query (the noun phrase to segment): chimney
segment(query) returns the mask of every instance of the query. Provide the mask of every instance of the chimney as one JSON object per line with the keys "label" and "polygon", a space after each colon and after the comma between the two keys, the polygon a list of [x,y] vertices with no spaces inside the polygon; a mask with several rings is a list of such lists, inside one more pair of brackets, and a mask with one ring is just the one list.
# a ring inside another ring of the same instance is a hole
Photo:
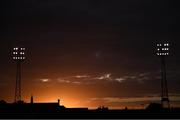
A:
{"label": "chimney", "polygon": [[33,104],[33,96],[31,94],[31,104]]}
{"label": "chimney", "polygon": [[58,105],[60,105],[60,99],[58,99]]}

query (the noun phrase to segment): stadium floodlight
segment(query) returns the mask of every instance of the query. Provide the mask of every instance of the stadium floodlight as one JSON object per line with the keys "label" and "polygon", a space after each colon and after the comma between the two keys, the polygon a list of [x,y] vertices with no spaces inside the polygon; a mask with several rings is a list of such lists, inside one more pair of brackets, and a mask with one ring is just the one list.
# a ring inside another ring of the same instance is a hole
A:
{"label": "stadium floodlight", "polygon": [[168,56],[169,54],[169,43],[158,43],[156,47],[157,47],[156,52],[157,56]]}
{"label": "stadium floodlight", "polygon": [[18,61],[24,61],[25,59],[25,48],[23,47],[17,47],[13,48],[13,60]]}
{"label": "stadium floodlight", "polygon": [[25,62],[26,57],[25,56],[25,50],[27,50],[23,47],[16,47],[14,48],[13,49],[13,53],[12,51],[13,56],[13,60],[17,63],[16,78],[15,94],[15,103],[18,103],[16,102],[21,101],[21,64],[24,60]]}
{"label": "stadium floodlight", "polygon": [[156,55],[160,57],[161,61],[161,103],[164,108],[170,108],[170,105],[168,93],[168,89],[166,75],[166,66],[165,57],[168,56],[169,56],[169,51],[170,47],[169,49],[170,44],[167,42],[162,42],[157,44],[156,45]]}

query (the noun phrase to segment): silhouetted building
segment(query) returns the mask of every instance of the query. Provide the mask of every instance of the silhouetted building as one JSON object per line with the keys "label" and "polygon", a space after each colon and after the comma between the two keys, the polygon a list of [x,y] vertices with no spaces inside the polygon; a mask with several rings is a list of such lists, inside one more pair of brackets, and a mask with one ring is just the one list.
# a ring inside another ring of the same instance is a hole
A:
{"label": "silhouetted building", "polygon": [[163,108],[162,104],[156,103],[151,103],[147,106],[146,110],[151,110],[156,111],[164,109]]}
{"label": "silhouetted building", "polygon": [[109,110],[108,107],[102,106],[101,106],[96,109],[99,111],[108,111]]}
{"label": "silhouetted building", "polygon": [[87,112],[88,110],[88,108],[67,108],[66,107],[65,112],[73,112],[71,113],[80,112]]}
{"label": "silhouetted building", "polygon": [[59,112],[60,110],[64,110],[65,108],[65,107],[60,105],[60,101],[59,98],[57,102],[45,103],[34,103],[33,98],[33,96],[31,96],[30,103],[26,103],[23,101],[18,101],[15,103],[6,103],[5,101],[1,101],[0,104],[0,112],[14,112],[12,113],[21,112],[32,112],[39,113],[44,112],[42,113],[49,112],[47,113],[52,112]]}
{"label": "silhouetted building", "polygon": [[6,104],[6,101],[2,100],[0,100],[0,105],[5,104]]}

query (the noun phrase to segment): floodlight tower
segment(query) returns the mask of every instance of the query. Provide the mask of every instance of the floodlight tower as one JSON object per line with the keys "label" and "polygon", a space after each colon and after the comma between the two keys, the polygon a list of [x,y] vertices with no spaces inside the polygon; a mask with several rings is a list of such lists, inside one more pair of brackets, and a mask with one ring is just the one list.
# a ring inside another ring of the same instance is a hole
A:
{"label": "floodlight tower", "polygon": [[21,101],[21,63],[25,61],[25,48],[23,47],[16,47],[14,48],[13,49],[13,60],[16,62],[17,66],[16,70],[17,68],[16,73],[16,79],[15,94],[15,103],[18,103],[16,102]]}
{"label": "floodlight tower", "polygon": [[158,52],[156,52],[157,56],[161,59],[161,103],[164,109],[165,108],[170,108],[170,103],[168,93],[168,89],[166,75],[166,64],[165,59],[169,54],[169,43],[165,42],[166,43],[158,43],[156,47],[157,47],[156,51]]}

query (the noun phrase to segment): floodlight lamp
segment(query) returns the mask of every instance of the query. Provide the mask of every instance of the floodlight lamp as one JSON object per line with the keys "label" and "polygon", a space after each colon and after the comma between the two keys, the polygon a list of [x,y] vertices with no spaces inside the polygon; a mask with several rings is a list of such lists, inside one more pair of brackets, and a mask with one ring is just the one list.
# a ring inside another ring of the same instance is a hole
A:
{"label": "floodlight lamp", "polygon": [[17,46],[16,48],[15,46],[14,50],[18,50]]}
{"label": "floodlight lamp", "polygon": [[163,45],[161,45],[161,44],[157,44],[158,47]]}
{"label": "floodlight lamp", "polygon": [[17,47],[13,48],[13,60],[20,61],[24,61],[25,59],[25,48],[23,47]]}
{"label": "floodlight lamp", "polygon": [[167,44],[164,44],[164,46],[169,46],[169,43],[165,43]]}
{"label": "floodlight lamp", "polygon": [[161,44],[163,43],[158,43],[157,46],[156,52],[157,50],[156,55],[161,56],[165,56],[169,55],[169,43],[165,43]]}
{"label": "floodlight lamp", "polygon": [[21,48],[21,50],[25,50],[25,48]]}

